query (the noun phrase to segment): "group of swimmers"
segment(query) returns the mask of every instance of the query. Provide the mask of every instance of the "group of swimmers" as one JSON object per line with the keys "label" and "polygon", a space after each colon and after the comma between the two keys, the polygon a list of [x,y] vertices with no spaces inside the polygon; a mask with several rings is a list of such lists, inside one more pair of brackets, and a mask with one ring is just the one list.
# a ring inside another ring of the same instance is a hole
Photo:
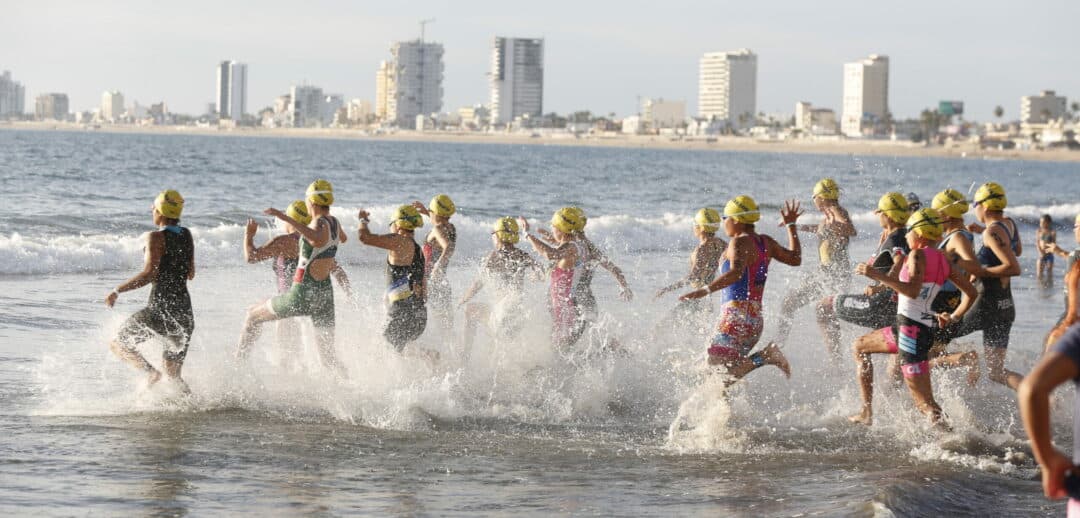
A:
{"label": "group of swimmers", "polygon": [[[689,275],[658,291],[656,296],[689,288],[680,298],[677,315],[702,311],[701,299],[719,290],[721,307],[708,352],[708,364],[724,368],[733,381],[766,364],[791,374],[783,349],[794,313],[814,299],[827,353],[839,355],[840,321],[871,329],[852,345],[863,406],[850,420],[868,425],[872,420],[873,354],[889,354],[895,358],[892,374],[903,377],[919,409],[935,423],[943,419],[928,378],[931,366],[966,367],[971,384],[980,377],[979,355],[973,351],[949,354],[947,346],[953,339],[981,330],[989,379],[1016,389],[1023,378],[1003,366],[1015,311],[1009,279],[1021,273],[1017,257],[1022,253],[1017,224],[1003,213],[1008,203],[1003,187],[993,182],[982,185],[970,201],[953,188],[936,193],[930,207],[922,207],[916,196],[890,192],[881,196],[875,212],[882,229],[874,255],[852,267],[847,245],[857,232],[846,209],[840,204],[841,187],[827,177],[813,186],[813,201],[822,218],[817,225],[799,225],[802,209],[796,200],[785,201],[779,215],[788,237],[785,245],[755,230],[763,214],[751,196],[735,196],[719,211],[705,207],[695,213],[694,232],[699,242],[691,254]],[[501,217],[492,226],[492,251],[481,261],[481,273],[456,306],[465,312],[463,352],[467,358],[477,331],[484,323],[500,343],[514,340],[525,326],[524,285],[527,276],[548,278],[553,345],[563,351],[576,345],[596,321],[597,307],[590,283],[595,268],[610,270],[627,301],[633,296],[622,271],[585,236],[587,217],[579,207],[563,207],[553,214],[550,229],[534,232],[525,218]],[[236,353],[245,358],[267,322],[278,321],[278,338],[287,346],[298,341],[294,317],[307,316],[312,321],[320,360],[339,376],[348,376],[334,351],[335,310],[333,280],[350,294],[349,278],[336,259],[337,249],[349,239],[339,220],[329,214],[335,194],[329,181],[317,180],[308,187],[304,199],[289,204],[284,212],[270,207],[264,213],[279,220],[286,232],[256,247],[257,222],[248,220],[242,252],[249,263],[272,260],[279,294],[248,308]],[[449,196],[440,193],[427,205],[417,202],[396,207],[387,234],[370,231],[370,212],[359,210],[358,242],[387,251],[384,338],[401,353],[426,331],[429,307],[445,342],[452,335],[455,307],[447,272],[456,249],[455,206]],[[162,370],[177,383],[195,323],[186,284],[195,276],[194,245],[190,231],[179,224],[184,202],[179,193],[169,190],[160,193],[153,204],[153,221],[161,229],[148,234],[144,270],[109,293],[106,302],[111,307],[120,293],[153,284],[148,306],[128,318],[110,348],[125,361],[147,372],[151,384],[163,376],[134,347],[155,334],[167,340]],[[775,338],[755,353],[764,329],[762,299],[771,262],[801,266],[800,230],[818,237],[819,268],[805,275],[784,300]],[[861,292],[846,293],[854,272],[871,280]],[[484,286],[493,292],[491,306],[473,301]],[[415,234],[427,217],[434,226],[420,244]],[[606,337],[600,350],[618,350],[619,342]],[[517,246],[523,238],[540,257],[540,261]],[[1067,311],[1058,327],[1075,322],[1075,311]],[[964,217],[973,207],[978,223],[965,224]],[[1066,290],[1080,278],[1070,270]],[[974,250],[974,233],[981,233],[981,248]],[[416,350],[432,360],[439,353]],[[716,237],[721,228],[728,241]]]}

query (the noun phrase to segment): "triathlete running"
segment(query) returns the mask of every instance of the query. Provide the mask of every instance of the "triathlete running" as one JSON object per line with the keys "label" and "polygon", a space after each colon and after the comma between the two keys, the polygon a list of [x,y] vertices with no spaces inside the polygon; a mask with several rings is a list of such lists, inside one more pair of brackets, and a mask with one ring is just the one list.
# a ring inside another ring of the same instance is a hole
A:
{"label": "triathlete running", "polygon": [[[690,255],[690,269],[687,276],[657,291],[654,299],[659,299],[668,293],[688,287],[701,288],[713,281],[716,276],[727,242],[715,236],[722,223],[720,215],[715,209],[703,208],[697,211],[694,220],[693,232],[699,243]],[[689,319],[693,319],[703,312],[703,301],[699,300],[680,301],[666,320],[676,324],[684,324]]]}
{"label": "triathlete running", "polygon": [[340,224],[336,218],[330,215],[330,207],[334,200],[332,184],[325,180],[316,180],[307,189],[305,197],[307,213],[311,215],[311,222],[306,226],[288,214],[274,208],[266,209],[265,214],[276,218],[301,234],[298,249],[298,262],[292,278],[292,284],[286,292],[249,308],[239,343],[237,353],[240,358],[245,357],[261,332],[261,325],[266,322],[301,316],[309,316],[316,331],[317,348],[322,363],[340,376],[345,377],[345,368],[338,362],[335,350],[335,308],[331,272],[337,268],[336,256],[338,245],[346,240]]}
{"label": "triathlete running", "polygon": [[[936,423],[942,419],[941,408],[934,399],[930,376],[929,354],[933,341],[935,327],[959,320],[971,306],[976,291],[962,270],[952,268],[945,254],[935,247],[943,234],[940,215],[932,208],[918,210],[908,219],[905,236],[911,251],[906,257],[898,274],[885,274],[871,265],[862,263],[857,266],[857,273],[887,285],[898,293],[898,306],[894,324],[858,338],[853,346],[862,403],[861,412],[848,418],[853,422],[869,425],[872,421],[873,373],[871,354],[898,354],[905,382],[919,410]],[[946,281],[952,281],[962,293],[961,301],[953,312],[935,312],[932,307],[934,300]]]}
{"label": "triathlete running", "polygon": [[1004,365],[1012,324],[1015,318],[1015,307],[1011,290],[1010,278],[1020,274],[1021,270],[1017,255],[1020,241],[1018,227],[1002,213],[1008,204],[1005,191],[999,184],[991,182],[982,185],[977,191],[973,199],[976,216],[985,228],[982,234],[982,245],[977,254],[981,269],[967,272],[978,279],[978,296],[971,311],[964,316],[963,320],[945,327],[940,335],[943,342],[981,330],[983,334],[984,353],[989,379],[1015,389],[1023,378],[1020,374],[1007,370]]}
{"label": "triathlete running", "polygon": [[413,202],[413,206],[419,213],[432,218],[433,227],[426,237],[422,248],[425,267],[427,302],[446,339],[451,339],[453,330],[453,307],[451,287],[447,275],[448,264],[455,251],[457,235],[455,226],[449,221],[456,211],[456,206],[447,194],[439,194],[432,198],[427,208],[419,201]]}
{"label": "triathlete running", "polygon": [[[516,246],[520,238],[520,226],[512,217],[504,217],[497,220],[492,229],[492,242],[494,248],[481,262],[478,276],[458,305],[465,308],[466,320],[463,340],[466,359],[470,353],[479,324],[488,324],[497,343],[503,344],[517,337],[523,328],[527,317],[523,302],[525,277],[528,272],[542,273],[542,267],[529,254]],[[489,304],[470,302],[485,285],[494,290],[493,303]]]}
{"label": "triathlete running", "polygon": [[191,231],[178,225],[185,201],[177,191],[167,190],[161,192],[153,202],[152,221],[160,229],[146,234],[145,258],[143,270],[111,291],[105,299],[106,306],[113,307],[120,293],[138,289],[148,284],[152,286],[147,306],[127,319],[116,336],[110,343],[110,349],[125,362],[147,373],[149,385],[161,380],[162,372],[153,366],[137,351],[136,346],[157,335],[166,340],[167,344],[163,351],[162,371],[186,392],[188,387],[181,378],[181,371],[188,349],[194,326],[194,318],[187,283],[195,277],[194,244]]}
{"label": "triathlete running", "polygon": [[386,282],[385,301],[388,319],[383,334],[387,341],[399,352],[422,335],[426,327],[427,319],[425,280],[425,262],[422,248],[415,242],[415,229],[423,227],[423,219],[417,209],[410,205],[401,205],[394,212],[390,226],[391,233],[379,235],[371,233],[368,227],[370,215],[366,210],[359,210],[359,239],[362,244],[387,250]]}
{"label": "triathlete running", "polygon": [[[836,294],[847,288],[851,277],[851,267],[848,251],[849,240],[856,235],[856,230],[846,209],[841,206],[839,201],[840,189],[833,178],[824,178],[815,185],[813,191],[813,200],[815,207],[822,213],[822,219],[818,225],[800,225],[798,230],[813,233],[818,237],[819,268],[815,270],[803,270],[798,287],[788,293],[783,302],[779,318],[777,332],[773,342],[779,345],[783,345],[790,333],[794,313],[807,304],[827,294]],[[839,354],[838,347],[830,351],[835,357]]]}
{"label": "triathlete running", "polygon": [[1044,288],[1050,288],[1053,284],[1054,254],[1056,247],[1056,243],[1057,235],[1050,215],[1044,214],[1040,219],[1039,227],[1036,232],[1035,241],[1037,250],[1039,254],[1036,267],[1036,276],[1040,286]]}
{"label": "triathlete running", "polygon": [[774,260],[792,266],[801,265],[801,246],[798,238],[797,219],[802,213],[796,200],[787,201],[781,211],[782,223],[787,227],[789,244],[786,249],[769,236],[756,233],[755,224],[761,216],[758,206],[750,196],[740,195],[729,201],[724,208],[723,230],[732,239],[723,256],[720,275],[707,286],[685,294],[679,300],[699,299],[717,291],[721,292],[721,314],[708,353],[708,365],[725,367],[732,382],[740,379],[761,366],[774,365],[790,378],[790,367],[783,353],[775,344],[770,344],[757,353],[750,354],[760,339],[764,323],[761,303],[770,262]]}
{"label": "triathlete running", "polygon": [[[863,294],[844,294],[826,297],[818,306],[819,324],[829,351],[840,351],[840,328],[838,319],[871,329],[879,329],[892,325],[896,315],[897,299],[896,292],[883,283],[875,282],[865,288]],[[910,214],[907,200],[899,192],[890,192],[880,197],[876,212],[882,230],[876,252],[867,263],[880,273],[895,278],[909,249],[905,236],[905,224]]]}

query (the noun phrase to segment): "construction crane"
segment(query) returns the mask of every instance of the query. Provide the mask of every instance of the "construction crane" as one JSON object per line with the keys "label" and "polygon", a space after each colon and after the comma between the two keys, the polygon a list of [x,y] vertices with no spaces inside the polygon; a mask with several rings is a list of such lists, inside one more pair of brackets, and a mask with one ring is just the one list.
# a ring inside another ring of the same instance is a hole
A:
{"label": "construction crane", "polygon": [[433,17],[429,19],[425,19],[420,21],[419,23],[421,31],[420,40],[422,44],[425,39],[425,30],[427,24],[432,23],[436,21]]}

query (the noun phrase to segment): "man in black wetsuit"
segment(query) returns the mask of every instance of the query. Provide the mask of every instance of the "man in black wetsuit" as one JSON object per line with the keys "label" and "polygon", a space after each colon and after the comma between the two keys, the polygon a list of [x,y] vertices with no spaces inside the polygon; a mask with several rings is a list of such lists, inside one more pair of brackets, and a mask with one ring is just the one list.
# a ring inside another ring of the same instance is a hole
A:
{"label": "man in black wetsuit", "polygon": [[179,193],[173,190],[160,192],[154,203],[152,220],[159,230],[148,233],[145,251],[145,263],[142,271],[110,292],[104,302],[112,308],[120,293],[134,290],[151,283],[152,287],[147,306],[129,317],[110,345],[111,350],[125,362],[148,373],[148,381],[152,385],[161,379],[162,372],[152,366],[134,347],[156,335],[168,341],[163,353],[162,369],[168,377],[178,383],[183,390],[188,390],[180,375],[194,326],[194,319],[189,295],[186,285],[195,275],[193,238],[189,230],[178,225],[184,202]]}

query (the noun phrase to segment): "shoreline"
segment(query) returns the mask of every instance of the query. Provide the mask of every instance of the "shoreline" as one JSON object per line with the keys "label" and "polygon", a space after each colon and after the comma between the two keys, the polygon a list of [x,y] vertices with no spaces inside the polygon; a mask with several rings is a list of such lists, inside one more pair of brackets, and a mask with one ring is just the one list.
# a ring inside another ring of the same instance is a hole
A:
{"label": "shoreline", "polygon": [[747,137],[717,137],[713,140],[695,139],[673,140],[669,137],[649,135],[581,136],[566,134],[537,136],[472,132],[420,132],[407,130],[375,135],[356,129],[330,128],[207,128],[188,126],[160,126],[104,125],[97,128],[87,128],[80,124],[43,122],[17,122],[9,124],[0,124],[0,130],[46,131],[170,135],[194,135],[260,138],[302,138],[347,140],[473,144],[570,146],[643,149],[840,155],[1012,160],[1055,162],[1080,162],[1080,151],[1059,150],[984,150],[973,144],[928,147],[910,142],[882,140],[788,140],[784,141],[758,140]]}

